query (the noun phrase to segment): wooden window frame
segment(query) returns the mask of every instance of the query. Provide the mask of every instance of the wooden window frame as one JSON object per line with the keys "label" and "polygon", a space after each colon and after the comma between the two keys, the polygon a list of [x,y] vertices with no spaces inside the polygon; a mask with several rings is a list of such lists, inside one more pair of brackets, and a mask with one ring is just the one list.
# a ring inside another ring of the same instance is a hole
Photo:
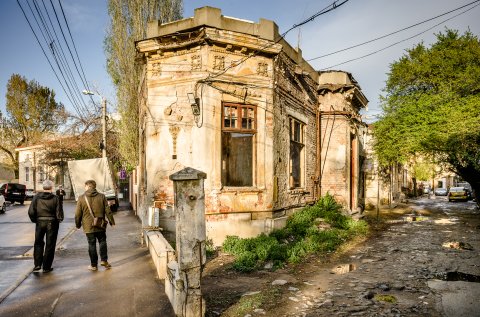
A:
{"label": "wooden window frame", "polygon": [[[222,122],[221,125],[222,143],[221,156],[222,164],[221,173],[222,183],[224,187],[244,187],[246,188],[253,187],[255,183],[256,168],[254,162],[256,162],[256,147],[257,121],[257,108],[255,105],[229,102],[223,102],[222,105],[221,118]],[[228,175],[224,174],[229,172],[225,170],[224,161],[225,160],[224,153],[223,138],[226,133],[233,134],[231,133],[248,134],[252,135],[251,162],[251,184],[247,185],[236,185],[226,184]],[[226,111],[227,107],[236,108],[232,116],[227,116]],[[246,119],[246,128],[243,124],[243,119]],[[233,120],[236,124],[231,124]],[[224,124],[229,121],[229,125]],[[246,116],[241,115],[245,112]],[[227,118],[231,118],[230,120],[226,120]]]}
{"label": "wooden window frame", "polygon": [[[289,188],[292,189],[305,188],[305,165],[306,167],[305,158],[305,132],[306,124],[299,120],[294,117],[289,116],[289,147],[290,151],[289,158]],[[298,183],[297,185],[293,175],[294,166],[293,166],[291,149],[294,144],[300,149],[299,154],[299,173],[298,177],[299,177]],[[298,132],[296,129],[297,125],[299,128]]]}

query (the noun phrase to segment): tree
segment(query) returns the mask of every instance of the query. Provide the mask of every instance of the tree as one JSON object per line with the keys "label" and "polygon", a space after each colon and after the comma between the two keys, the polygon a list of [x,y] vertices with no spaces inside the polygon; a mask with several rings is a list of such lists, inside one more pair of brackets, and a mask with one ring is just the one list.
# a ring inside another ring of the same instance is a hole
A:
{"label": "tree", "polygon": [[29,81],[24,77],[14,73],[10,78],[7,84],[6,103],[6,116],[0,112],[0,125],[2,140],[0,146],[0,150],[4,152],[10,160],[15,172],[17,178],[18,176],[18,159],[15,150],[16,147],[32,145],[40,140],[47,134],[57,131],[60,126],[66,121],[67,114],[63,105],[55,100],[55,92],[49,88],[42,86],[34,80]]}
{"label": "tree", "polygon": [[151,20],[158,20],[164,23],[179,19],[182,15],[182,0],[154,0],[150,1],[134,0],[109,0],[108,9],[110,17],[110,25],[105,42],[105,50],[107,57],[107,69],[117,90],[118,111],[122,118],[119,129],[119,150],[122,156],[130,166],[136,166],[138,162],[138,130],[139,126],[138,107],[138,90],[142,70],[135,62],[136,55],[135,42],[146,37],[147,22]]}
{"label": "tree", "polygon": [[436,35],[437,41],[428,48],[421,43],[410,49],[397,61],[391,64],[382,101],[383,114],[375,124],[374,135],[374,148],[382,164],[397,162],[405,162],[419,154],[447,167],[471,184],[476,193],[479,203],[480,191],[480,82],[480,43],[478,38],[468,31],[461,35],[456,31],[448,29]]}

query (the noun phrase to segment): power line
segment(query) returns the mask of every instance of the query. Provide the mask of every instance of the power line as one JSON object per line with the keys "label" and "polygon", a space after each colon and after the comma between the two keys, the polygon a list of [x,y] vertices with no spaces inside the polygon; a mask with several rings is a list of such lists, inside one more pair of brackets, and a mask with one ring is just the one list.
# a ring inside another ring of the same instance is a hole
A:
{"label": "power line", "polygon": [[[88,108],[85,103],[80,92],[80,90],[69,65],[59,41],[53,24],[46,8],[44,2],[43,3],[47,17],[50,22],[50,26],[48,25],[47,20],[44,16],[42,11],[37,4],[37,0],[33,0],[33,4],[45,30],[49,38],[49,44],[50,50],[55,61],[60,71],[65,73],[69,83],[73,91],[73,95],[76,97],[79,102],[79,110],[83,105],[85,111],[86,109],[88,113]],[[54,40],[53,35],[55,35],[56,41]],[[59,56],[56,51],[60,53]],[[51,26],[52,30],[49,30]]]}
{"label": "power line", "polygon": [[[80,93],[81,90],[79,88],[72,71],[70,67],[69,66],[68,60],[62,46],[55,29],[54,23],[53,23],[47,8],[45,4],[45,1],[42,1],[44,9],[49,21],[56,39],[56,43],[60,44],[55,46],[59,48],[60,54],[64,61],[64,65],[65,65],[71,80],[73,81],[76,87],[75,91],[80,98],[82,104],[86,112],[89,113],[89,110],[86,104],[83,99],[83,97]],[[51,54],[54,54],[53,50]]]}
{"label": "power line", "polygon": [[420,25],[451,13],[462,9],[480,1],[480,0],[477,0],[457,8],[441,14],[414,24],[395,31],[373,39],[342,49],[326,54],[316,57],[309,59],[307,59],[307,61],[311,61],[323,58],[332,55],[342,52],[374,42],[376,41],[393,35],[409,29]]}
{"label": "power line", "polygon": [[72,102],[71,98],[67,92],[60,79],[48,56],[45,51],[37,35],[34,30],[34,29],[29,20],[27,16],[25,11],[18,0],[17,1],[17,2],[33,34],[43,53],[53,72],[60,84],[67,97],[72,104],[73,106],[74,102]]}
{"label": "power line", "polygon": [[[67,19],[60,0],[57,1],[60,9],[56,9],[54,3],[50,0],[51,9],[47,7],[45,0],[41,0],[43,7],[35,0],[24,0],[30,10],[30,17],[19,0],[16,1],[21,10],[45,57],[61,86],[67,98],[80,118],[84,118],[86,113],[88,117],[91,112],[82,94],[78,84],[78,78],[81,81],[83,88],[89,88],[83,67],[80,60],[72,34],[69,27]],[[65,52],[64,45],[66,45],[71,58],[70,62]],[[64,25],[60,20],[57,10],[62,12]],[[62,33],[63,40],[65,44],[60,40],[57,30]],[[69,40],[64,31],[65,25],[68,30]],[[37,33],[41,33],[44,43],[42,43]],[[76,72],[72,71],[71,62],[73,62]],[[56,25],[51,17],[55,13]],[[91,95],[89,97],[93,104],[95,104]],[[75,52],[75,56],[72,51],[71,44]],[[47,53],[46,50],[50,51],[50,58]],[[30,6],[30,1],[34,4]],[[36,29],[33,25],[36,24]]]}
{"label": "power line", "polygon": [[[65,77],[65,75],[61,65],[60,65],[59,61],[56,57],[53,52],[53,39],[50,34],[48,29],[44,27],[46,29],[42,29],[40,22],[44,23],[43,22],[43,17],[38,10],[38,7],[35,7],[38,15],[38,20],[32,7],[28,1],[26,1],[28,6],[35,21],[43,37],[47,47],[49,47],[52,52],[52,56],[63,79],[66,87],[70,94],[70,98],[69,99],[72,103],[72,105],[80,116],[82,116],[78,102],[78,96],[76,99],[74,93],[73,93],[69,83]],[[24,11],[24,14],[30,25],[30,23],[27,16]],[[35,0],[33,2],[34,6],[36,6]],[[43,51],[43,47],[39,41],[39,45],[41,45]],[[67,94],[66,90],[64,89],[65,93]],[[17,2],[20,6],[20,4],[17,0]],[[61,88],[64,88],[63,84]],[[32,26],[33,33],[34,31]]]}
{"label": "power line", "polygon": [[[64,12],[63,7],[60,1],[61,0],[57,0],[60,6],[64,20],[66,25],[76,54],[79,64],[81,70],[83,75],[85,87],[89,90],[88,82],[86,78],[82,64],[78,54],[74,40],[70,30],[69,25]],[[53,5],[52,0],[50,0],[50,1],[55,12],[56,17],[57,15],[55,9]],[[72,59],[75,62],[75,61],[72,55]],[[75,67],[77,67],[76,63],[75,63]],[[90,98],[92,98],[91,96],[90,94]],[[68,48],[68,43],[67,46]],[[69,50],[70,52],[70,47]],[[78,72],[78,67],[77,70]]]}
{"label": "power line", "polygon": [[[325,70],[342,65],[347,63],[365,58],[385,50],[389,48],[416,37],[427,32],[448,21],[469,11],[475,8],[480,5],[480,4],[478,4],[474,6],[451,17],[442,21],[427,29],[414,35],[402,40],[396,42],[387,46],[367,54],[362,56],[345,61],[328,67],[323,68],[320,70]],[[475,1],[475,2],[479,2],[480,0],[479,1]]]}
{"label": "power line", "polygon": [[338,4],[339,0],[336,0],[328,6],[301,22],[292,26],[292,27],[282,34],[281,34],[279,38],[273,42],[269,43],[258,49],[250,55],[243,58],[238,62],[225,68],[221,71],[212,75],[213,74],[209,74],[209,76],[201,82],[206,82],[219,76],[225,73],[230,69],[239,65],[243,63],[249,59],[257,55],[259,52],[276,44],[288,34],[292,30],[312,21],[316,18],[322,15],[334,10],[338,8],[350,0],[344,0]]}

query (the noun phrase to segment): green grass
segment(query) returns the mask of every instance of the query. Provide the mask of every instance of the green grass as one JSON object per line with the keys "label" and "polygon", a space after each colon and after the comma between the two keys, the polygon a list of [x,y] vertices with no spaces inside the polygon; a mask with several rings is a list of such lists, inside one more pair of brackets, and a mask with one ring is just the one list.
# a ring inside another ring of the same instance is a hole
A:
{"label": "green grass", "polygon": [[254,309],[263,307],[263,308],[267,309],[273,306],[276,302],[281,293],[279,289],[274,287],[267,290],[265,290],[257,294],[246,296],[242,296],[238,301],[238,302],[231,306],[225,311],[222,314],[222,316],[227,317],[243,317],[248,314],[253,312]]}
{"label": "green grass", "polygon": [[379,295],[375,295],[374,298],[375,300],[380,301],[391,303],[396,303],[397,301],[396,297],[392,295],[383,295],[377,294]]}
{"label": "green grass", "polygon": [[[267,262],[272,261],[275,269],[287,263],[298,263],[308,255],[314,253],[323,253],[335,251],[341,245],[355,236],[367,234],[369,229],[366,221],[356,221],[341,213],[341,206],[329,194],[319,200],[315,205],[306,207],[289,217],[285,228],[273,231],[268,235],[263,234],[257,237],[244,239],[234,236],[228,236],[223,245],[223,250],[235,256],[233,267],[238,271],[247,272],[261,268]],[[327,223],[329,228],[320,229],[319,223]]]}

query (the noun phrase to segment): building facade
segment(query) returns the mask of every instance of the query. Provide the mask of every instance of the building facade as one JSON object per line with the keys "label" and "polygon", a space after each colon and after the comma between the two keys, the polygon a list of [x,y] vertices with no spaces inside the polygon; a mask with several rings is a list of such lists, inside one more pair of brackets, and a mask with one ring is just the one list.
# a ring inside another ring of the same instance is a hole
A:
{"label": "building facade", "polygon": [[[361,182],[362,122],[358,112],[368,103],[352,75],[344,72],[324,73],[316,71],[303,59],[301,50],[292,48],[280,35],[274,22],[262,19],[257,23],[223,16],[218,8],[204,7],[195,10],[194,17],[162,25],[152,21],[148,27],[147,38],[136,43],[138,54],[137,61],[145,68],[140,91],[140,162],[138,172],[138,206],[140,216],[146,215],[148,207],[158,208],[161,227],[168,231],[174,231],[173,188],[168,176],[186,167],[191,167],[206,173],[205,188],[205,210],[208,237],[218,244],[228,235],[253,236],[284,226],[288,215],[297,209],[315,201],[327,192],[336,196],[348,211],[356,209],[364,195],[360,192]],[[338,115],[342,117],[332,119],[337,126],[331,126],[329,117]],[[328,135],[330,144],[323,147]]]}
{"label": "building facade", "polygon": [[19,147],[14,150],[18,152],[19,170],[19,177],[18,182],[26,185],[27,189],[32,189],[35,191],[39,191],[43,190],[42,184],[44,180],[48,179],[53,180],[56,186],[63,185],[66,192],[66,199],[72,197],[71,193],[72,191],[71,184],[67,169],[60,166],[53,166],[45,163],[45,145],[32,145],[34,146]]}

